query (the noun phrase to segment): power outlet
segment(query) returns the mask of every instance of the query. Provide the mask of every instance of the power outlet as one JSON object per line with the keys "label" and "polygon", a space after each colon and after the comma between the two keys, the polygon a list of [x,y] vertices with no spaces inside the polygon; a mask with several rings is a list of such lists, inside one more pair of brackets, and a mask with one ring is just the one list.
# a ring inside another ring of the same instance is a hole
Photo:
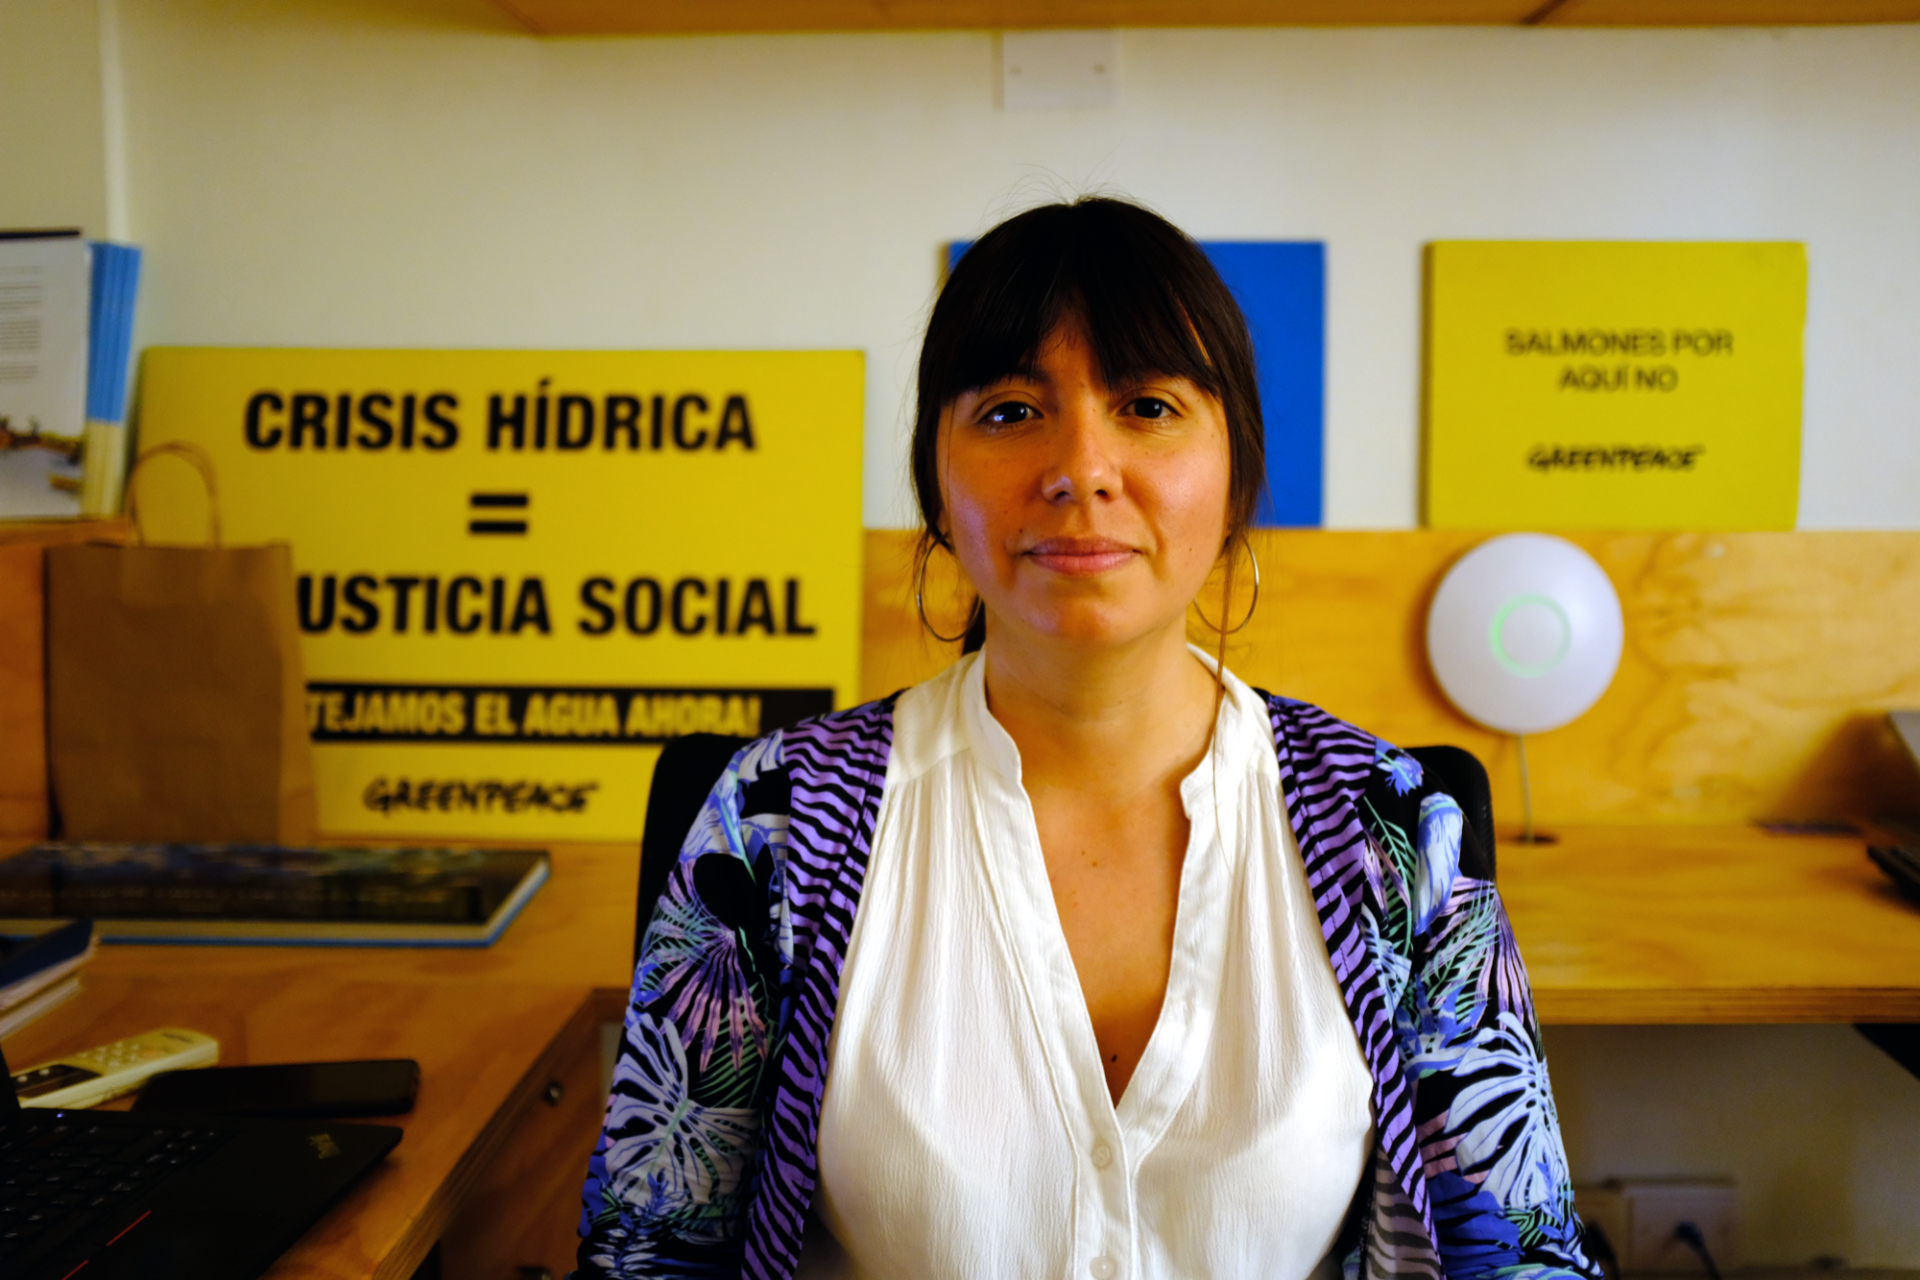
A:
{"label": "power outlet", "polygon": [[1639,1180],[1613,1182],[1576,1189],[1576,1208],[1586,1222],[1599,1226],[1610,1240],[1623,1273],[1672,1272],[1704,1273],[1704,1265],[1697,1254],[1678,1238],[1680,1223],[1691,1222],[1698,1228],[1719,1270],[1725,1275],[1739,1268],[1740,1215],[1737,1188],[1728,1180]]}

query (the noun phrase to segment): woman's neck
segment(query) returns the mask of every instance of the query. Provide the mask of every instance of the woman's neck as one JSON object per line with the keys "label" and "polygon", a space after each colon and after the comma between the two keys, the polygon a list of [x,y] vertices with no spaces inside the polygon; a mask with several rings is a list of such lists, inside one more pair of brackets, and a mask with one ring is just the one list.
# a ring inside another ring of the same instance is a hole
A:
{"label": "woman's neck", "polygon": [[988,708],[1018,746],[1026,788],[1066,785],[1082,790],[1131,792],[1142,786],[1175,784],[1197,765],[1208,747],[1218,701],[1215,676],[1188,650],[1183,621],[1130,644],[1092,648],[1022,643],[1009,637],[990,638],[984,654]]}

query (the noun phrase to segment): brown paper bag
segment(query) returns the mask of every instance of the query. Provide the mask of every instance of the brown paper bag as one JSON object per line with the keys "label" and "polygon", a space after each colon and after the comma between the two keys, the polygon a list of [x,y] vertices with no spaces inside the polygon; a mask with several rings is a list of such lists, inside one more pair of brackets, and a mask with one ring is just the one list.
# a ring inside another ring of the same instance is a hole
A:
{"label": "brown paper bag", "polygon": [[290,552],[288,546],[220,547],[217,502],[210,460],[193,446],[168,443],[144,454],[127,481],[129,514],[140,539],[133,485],[142,466],[163,452],[184,457],[203,473],[209,492],[210,547],[83,545],[47,549],[49,758],[54,801],[67,839],[301,844],[315,837],[315,800]]}

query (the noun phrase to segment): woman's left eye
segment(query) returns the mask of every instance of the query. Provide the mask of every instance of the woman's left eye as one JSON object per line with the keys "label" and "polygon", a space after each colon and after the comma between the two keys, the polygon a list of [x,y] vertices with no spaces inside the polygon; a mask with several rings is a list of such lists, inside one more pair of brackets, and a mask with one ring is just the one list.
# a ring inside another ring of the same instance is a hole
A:
{"label": "woman's left eye", "polygon": [[1156,397],[1147,396],[1134,399],[1129,406],[1129,411],[1132,416],[1152,420],[1162,419],[1174,416],[1174,409],[1166,402]]}

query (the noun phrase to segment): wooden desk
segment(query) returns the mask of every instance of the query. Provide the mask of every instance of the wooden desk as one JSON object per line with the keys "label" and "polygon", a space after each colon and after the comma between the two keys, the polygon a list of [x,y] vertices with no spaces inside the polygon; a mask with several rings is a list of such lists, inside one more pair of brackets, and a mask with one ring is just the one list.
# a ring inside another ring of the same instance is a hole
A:
{"label": "wooden desk", "polygon": [[1561,843],[1550,846],[1499,845],[1499,882],[1528,970],[1542,1022],[1563,1024],[1920,1022],[1920,908],[1906,901],[1866,857],[1859,837],[1772,835],[1752,826],[1554,826]]}
{"label": "wooden desk", "polygon": [[[448,1275],[512,1278],[521,1262],[539,1262],[561,1273],[570,1257],[577,1193],[601,1109],[598,1025],[620,1019],[629,977],[638,854],[631,846],[555,847],[553,876],[497,945],[487,951],[220,947],[106,947],[86,971],[84,994],[9,1040],[8,1055],[18,1066],[168,1023],[204,1029],[222,1039],[223,1063],[365,1056],[414,1056],[423,1066],[422,1094],[397,1153],[279,1262],[273,1280],[407,1277],[439,1239]],[[1920,916],[1865,858],[1861,838],[1770,835],[1748,826],[1559,826],[1556,846],[1500,845],[1500,881],[1545,1022],[1564,1024],[1920,1021]],[[541,1101],[554,1080],[563,1085],[559,1108]]]}
{"label": "wooden desk", "polygon": [[104,946],[84,972],[82,994],[8,1040],[7,1057],[16,1068],[166,1024],[200,1029],[220,1039],[222,1064],[367,1057],[413,1057],[423,1069],[415,1111],[393,1121],[406,1131],[400,1147],[270,1271],[271,1280],[406,1280],[438,1240],[447,1276],[513,1280],[523,1263],[570,1270],[580,1187],[603,1109],[599,1025],[620,1020],[629,981],[638,857],[633,846],[556,846],[551,877],[497,944],[486,950]]}

